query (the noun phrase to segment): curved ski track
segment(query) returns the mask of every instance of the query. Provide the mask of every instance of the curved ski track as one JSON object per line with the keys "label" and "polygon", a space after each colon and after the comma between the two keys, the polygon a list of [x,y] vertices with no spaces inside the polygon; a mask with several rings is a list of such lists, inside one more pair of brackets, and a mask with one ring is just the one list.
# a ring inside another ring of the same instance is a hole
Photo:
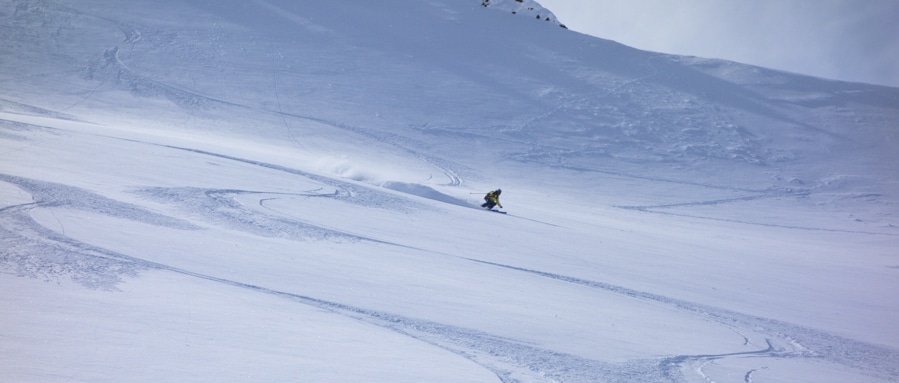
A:
{"label": "curved ski track", "polygon": [[[704,360],[743,355],[764,355],[780,358],[799,358],[822,359],[868,372],[876,371],[881,373],[879,377],[894,380],[899,379],[899,366],[895,362],[899,357],[899,350],[871,344],[830,334],[822,331],[768,318],[754,316],[723,309],[636,290],[607,283],[594,281],[469,258],[464,258],[470,261],[537,275],[543,277],[585,286],[637,299],[659,302],[738,330],[743,329],[766,334],[767,349],[759,351],[716,355],[684,355],[662,359],[661,365],[680,366],[689,361]],[[778,339],[786,345],[784,349],[775,349],[770,339]],[[666,376],[673,377],[672,369],[666,369]]]}
{"label": "curved ski track", "polygon": [[[16,185],[32,194],[35,202],[0,208],[0,231],[7,246],[0,254],[0,266],[20,275],[51,281],[67,276],[91,288],[114,289],[123,277],[135,276],[144,270],[163,270],[288,299],[323,309],[408,336],[450,351],[492,371],[502,382],[515,382],[522,377],[534,382],[682,382],[686,367],[719,359],[745,357],[822,359],[894,380],[899,379],[899,351],[833,335],[824,332],[771,319],[753,316],[600,282],[446,254],[441,255],[465,259],[471,262],[589,287],[639,300],[654,301],[723,325],[739,333],[764,333],[766,348],[753,351],[714,355],[681,355],[619,363],[609,363],[558,352],[473,329],[413,318],[369,308],[359,307],[204,274],[130,256],[76,240],[40,225],[29,214],[30,210],[41,207],[62,207],[83,210],[180,230],[197,230],[201,228],[189,222],[169,217],[70,186],[38,181],[0,174],[0,180]],[[289,238],[296,240],[311,238],[323,240],[360,240],[403,246],[252,211],[242,207],[230,196],[257,192],[238,190],[217,190],[190,188],[147,188],[137,191],[142,195],[174,204],[195,213],[200,211],[204,221],[265,236],[280,235],[288,225],[300,227]],[[355,198],[361,195],[370,202],[373,197],[357,190],[352,193],[321,194],[314,191],[296,194],[316,198]],[[321,180],[341,187],[358,186],[327,179]],[[752,380],[750,370],[744,380]],[[388,195],[379,198],[397,198]]]}

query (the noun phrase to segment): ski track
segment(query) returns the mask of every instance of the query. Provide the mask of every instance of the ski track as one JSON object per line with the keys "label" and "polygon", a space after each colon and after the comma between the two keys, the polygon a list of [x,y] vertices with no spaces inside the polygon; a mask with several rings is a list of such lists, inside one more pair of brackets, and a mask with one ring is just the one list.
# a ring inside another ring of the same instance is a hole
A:
{"label": "ski track", "polygon": [[[757,317],[604,283],[463,257],[470,261],[590,287],[636,299],[659,302],[735,329],[751,329],[784,343],[784,348],[776,348],[767,338],[768,349],[719,355],[683,355],[654,360],[633,361],[622,364],[612,364],[556,352],[477,331],[323,300],[202,274],[128,256],[74,240],[38,224],[28,214],[29,210],[41,207],[56,207],[82,210],[179,230],[200,230],[195,224],[111,199],[77,187],[0,174],[0,180],[16,185],[31,194],[35,202],[0,208],[0,233],[8,246],[0,255],[0,264],[14,274],[54,282],[66,276],[87,287],[114,290],[123,277],[135,277],[142,271],[153,269],[169,271],[291,299],[397,332],[456,353],[492,371],[502,382],[514,382],[524,373],[530,381],[586,382],[599,380],[629,382],[662,381],[679,382],[688,366],[701,365],[693,371],[702,375],[702,365],[719,359],[750,356],[767,358],[820,358],[891,379],[899,378],[899,368],[891,362],[899,359],[897,351],[766,318]],[[332,198],[364,206],[397,209],[409,208],[410,201],[375,189],[274,164],[196,149],[168,145],[150,144],[171,149],[220,158],[288,173],[334,188],[334,193],[319,193],[320,189],[306,192],[280,193],[232,189],[174,188],[150,187],[138,189],[133,193],[197,215],[212,224],[267,237],[286,237],[292,240],[366,241],[409,248],[405,246],[250,209],[235,200],[233,196],[258,194],[258,204],[266,210],[265,202],[280,197]],[[714,204],[771,197],[761,195],[721,200],[625,208],[653,213],[652,209],[691,205]],[[751,371],[746,374],[746,381],[751,380]],[[743,334],[744,346],[750,339]]]}
{"label": "ski track", "polygon": [[[478,331],[315,298],[225,279],[132,257],[75,240],[39,224],[30,217],[29,210],[44,207],[76,209],[178,230],[201,230],[199,226],[71,186],[0,174],[0,180],[16,185],[31,194],[35,202],[0,208],[0,233],[7,247],[0,255],[0,267],[11,273],[57,283],[67,277],[89,288],[114,290],[124,277],[136,277],[145,270],[163,270],[286,298],[346,316],[420,340],[462,356],[493,372],[502,382],[518,382],[520,378],[535,382],[589,382],[598,381],[639,382],[679,382],[692,365],[694,373],[703,375],[702,367],[719,359],[742,357],[823,359],[891,380],[899,379],[899,369],[893,361],[899,360],[899,352],[789,323],[739,313],[600,282],[463,257],[457,257],[474,262],[581,285],[637,299],[662,303],[733,329],[743,336],[745,345],[751,342],[741,329],[765,334],[768,348],[762,350],[712,355],[683,355],[613,364],[557,352]],[[284,196],[311,198],[331,198],[365,206],[400,210],[409,208],[411,201],[375,189],[274,164],[191,148],[140,142],[146,144],[234,161],[299,176],[336,189],[334,193],[320,193],[321,188],[306,192],[284,193],[232,189],[174,188],[150,187],[138,189],[133,193],[200,216],[207,223],[267,237],[284,237],[294,240],[366,241],[409,248],[401,244],[384,241],[250,209],[235,200],[234,196],[258,194],[258,204],[266,210],[265,202]],[[682,206],[716,204],[773,197],[768,194],[727,199],[652,206],[620,207],[650,213],[673,214],[651,210]],[[753,370],[746,373],[744,380],[750,383]],[[775,347],[770,339],[777,339],[783,347]]]}
{"label": "ski track", "polygon": [[[51,201],[39,199],[35,202],[0,208],[0,231],[6,247],[0,254],[0,268],[9,269],[14,274],[59,283],[60,279],[67,277],[89,288],[114,290],[123,277],[137,277],[139,272],[150,270],[168,271],[230,286],[282,297],[349,317],[420,340],[467,358],[493,372],[502,382],[517,382],[511,377],[516,374],[534,375],[530,381],[552,381],[537,376],[547,371],[558,371],[554,374],[570,382],[588,382],[599,376],[613,377],[621,374],[620,367],[565,354],[556,353],[478,331],[319,299],[212,276],[130,256],[79,241],[44,227],[31,218],[29,210],[45,206],[68,207],[69,200]],[[59,190],[70,190],[74,188],[42,183],[3,175],[2,180],[22,186],[41,185],[42,197],[60,195]],[[162,224],[152,213],[131,214],[138,210],[134,209],[128,214],[119,214],[118,217],[153,224]],[[100,206],[106,201],[101,197],[94,197],[88,201],[105,201],[92,203],[72,203],[71,207],[97,212],[105,212]],[[190,190],[189,195],[208,195],[204,190]],[[210,195],[226,195],[234,191],[213,191]],[[194,229],[189,225],[173,225],[180,229]],[[580,379],[571,379],[571,370],[576,371]],[[81,197],[89,192],[79,191]]]}
{"label": "ski track", "polygon": [[109,256],[109,252],[87,244],[72,240],[64,235],[39,225],[29,214],[29,210],[42,205],[38,202],[6,207],[0,211],[0,237],[4,246],[0,253],[0,271],[22,277],[34,278],[48,282],[60,283],[62,278],[68,278],[89,288],[108,290],[117,290],[116,285],[126,276],[136,277],[139,271],[143,271],[147,268],[139,263],[125,262]]}
{"label": "ski track", "polygon": [[[709,364],[721,359],[732,357],[748,357],[750,356],[776,358],[788,358],[793,356],[788,352],[775,349],[770,340],[766,338],[768,348],[763,350],[709,355],[684,355],[670,358],[663,360],[662,364],[671,366],[672,371],[680,370],[682,371],[688,367],[698,366],[692,369],[707,382],[715,382],[711,378],[704,373],[703,368]],[[753,369],[745,375],[744,380],[749,378]]]}
{"label": "ski track", "polygon": [[752,375],[756,370],[754,369],[747,372],[744,377],[744,382],[747,383],[753,383],[752,379]]}
{"label": "ski track", "polygon": [[[608,363],[554,351],[473,329],[413,318],[368,308],[359,307],[204,274],[130,256],[78,241],[39,225],[29,214],[29,210],[41,207],[62,207],[83,210],[180,230],[198,230],[197,225],[168,217],[69,186],[0,174],[0,180],[17,185],[32,194],[35,202],[0,208],[0,232],[7,247],[0,254],[0,265],[18,275],[58,282],[60,278],[69,277],[87,287],[113,290],[123,277],[137,277],[139,273],[148,270],[168,271],[230,286],[278,296],[323,309],[410,337],[455,353],[493,372],[503,382],[529,381],[534,382],[680,382],[689,366],[701,365],[695,372],[702,374],[701,366],[719,359],[741,357],[822,359],[894,380],[899,377],[899,369],[894,362],[899,359],[899,352],[785,322],[743,314],[605,283],[463,257],[457,257],[473,262],[580,285],[641,300],[658,302],[734,329],[766,334],[767,349],[712,355],[683,355],[618,363]],[[146,188],[136,193],[174,204],[191,212],[203,212],[204,219],[255,234],[272,235],[297,222],[269,216],[241,207],[231,196],[258,192],[239,190],[221,190],[190,188]],[[386,242],[313,226],[303,226],[296,238],[367,240],[380,243]],[[313,198],[337,198],[332,195],[312,192],[305,194]],[[782,347],[775,347],[770,339],[778,339]],[[744,379],[750,382],[751,370]],[[249,218],[236,218],[249,214]]]}
{"label": "ski track", "polygon": [[847,233],[876,235],[893,236],[899,236],[899,234],[891,233],[856,230],[832,229],[828,228],[756,222],[745,220],[741,220],[711,217],[665,211],[659,209],[668,209],[693,206],[710,206],[731,203],[752,201],[772,198],[791,197],[807,197],[813,193],[808,190],[783,190],[775,189],[761,192],[755,195],[731,198],[657,205],[633,206],[625,206],[619,205],[614,207],[622,209],[642,212],[647,213],[700,219],[768,227],[800,230]]}
{"label": "ski track", "polygon": [[[764,193],[770,191],[767,189],[753,189],[716,185],[706,183],[681,180],[651,176],[638,175],[630,173],[616,171],[593,169],[582,167],[563,165],[559,165],[543,164],[554,168],[577,171],[577,172],[596,173],[634,179],[650,181],[660,183],[666,183],[693,186],[697,186],[712,189],[739,192]],[[540,164],[540,162],[532,161]]]}
{"label": "ski track", "polygon": [[733,328],[742,329],[750,329],[767,334],[771,339],[779,339],[785,343],[791,345],[794,350],[774,349],[768,338],[769,350],[745,353],[714,355],[679,356],[665,359],[676,366],[691,360],[755,354],[762,354],[779,358],[811,358],[822,359],[870,373],[876,372],[878,377],[894,380],[899,379],[899,366],[895,362],[899,357],[899,350],[888,348],[834,335],[822,331],[777,320],[750,315],[631,289],[607,283],[587,280],[525,268],[466,258],[471,261],[495,266],[532,274],[598,289],[637,299],[659,302]]}
{"label": "ski track", "polygon": [[829,228],[814,227],[791,225],[785,225],[769,223],[753,222],[745,220],[728,219],[686,214],[654,210],[650,207],[637,207],[615,206],[619,208],[638,211],[646,213],[674,216],[699,219],[759,226],[777,228],[812,231],[831,232],[861,234],[884,236],[899,236],[899,234],[891,233],[869,231],[857,230],[833,229]]}
{"label": "ski track", "polygon": [[[39,204],[26,204],[0,210],[0,233],[11,246],[0,253],[0,265],[13,263],[19,266],[18,275],[58,282],[59,278],[67,276],[87,287],[113,290],[123,276],[136,277],[139,272],[150,270],[168,271],[229,286],[281,297],[348,317],[416,339],[452,352],[473,362],[492,372],[503,382],[519,382],[514,376],[527,376],[531,382],[594,382],[597,378],[627,382],[659,381],[662,377],[655,361],[639,361],[618,365],[605,363],[543,349],[476,330],[408,317],[371,309],[358,307],[217,277],[141,259],[87,244],[64,236],[43,227],[28,216],[28,210]],[[627,380],[620,380],[621,376],[629,376]]]}
{"label": "ski track", "polygon": [[167,145],[144,143],[152,145],[220,158],[279,171],[306,178],[313,181],[336,188],[339,192],[333,197],[343,201],[363,206],[400,210],[419,209],[428,209],[425,206],[387,193],[353,183],[319,175],[279,165],[196,149]]}
{"label": "ski track", "polygon": [[10,175],[0,174],[0,180],[16,185],[32,195],[35,205],[51,207],[63,206],[67,208],[82,210],[119,218],[127,219],[157,226],[185,230],[194,230],[199,228],[189,222],[150,211],[134,205],[122,202],[76,187],[56,183],[40,181]]}

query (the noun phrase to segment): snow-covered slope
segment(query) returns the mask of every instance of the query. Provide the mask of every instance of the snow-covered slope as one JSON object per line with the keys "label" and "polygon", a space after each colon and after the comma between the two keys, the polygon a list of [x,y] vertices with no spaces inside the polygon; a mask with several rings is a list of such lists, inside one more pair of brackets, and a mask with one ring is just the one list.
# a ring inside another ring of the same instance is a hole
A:
{"label": "snow-covered slope", "polygon": [[[656,54],[569,31],[535,1],[466,0],[297,2],[291,1],[200,1],[0,0],[0,264],[0,297],[6,310],[0,322],[0,377],[12,381],[182,381],[827,382],[899,380],[899,300],[893,292],[899,287],[899,155],[896,151],[899,89],[832,81],[717,60]],[[499,186],[507,215],[479,211],[482,194]]]}

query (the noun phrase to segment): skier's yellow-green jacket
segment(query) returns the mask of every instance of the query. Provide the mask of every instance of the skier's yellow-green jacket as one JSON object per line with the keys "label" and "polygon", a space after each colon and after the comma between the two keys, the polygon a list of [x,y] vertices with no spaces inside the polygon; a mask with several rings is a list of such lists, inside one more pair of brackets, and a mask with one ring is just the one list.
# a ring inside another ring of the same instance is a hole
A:
{"label": "skier's yellow-green jacket", "polygon": [[501,208],[503,207],[502,205],[499,201],[499,197],[501,193],[501,189],[499,189],[492,191],[488,192],[484,199],[488,201],[492,202]]}

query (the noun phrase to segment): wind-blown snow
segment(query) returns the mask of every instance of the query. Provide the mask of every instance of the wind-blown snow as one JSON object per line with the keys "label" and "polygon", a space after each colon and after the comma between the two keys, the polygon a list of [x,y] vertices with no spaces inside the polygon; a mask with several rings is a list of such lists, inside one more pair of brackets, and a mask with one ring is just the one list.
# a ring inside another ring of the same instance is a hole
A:
{"label": "wind-blown snow", "polygon": [[[100,0],[0,1],[0,239],[0,297],[6,310],[0,321],[0,380],[18,381],[669,382],[886,382],[899,380],[899,252],[898,89],[820,79],[724,61],[647,52],[569,31],[535,1],[464,0],[299,2],[285,1],[131,1],[127,7]],[[505,215],[480,211],[483,194],[500,186]]]}

